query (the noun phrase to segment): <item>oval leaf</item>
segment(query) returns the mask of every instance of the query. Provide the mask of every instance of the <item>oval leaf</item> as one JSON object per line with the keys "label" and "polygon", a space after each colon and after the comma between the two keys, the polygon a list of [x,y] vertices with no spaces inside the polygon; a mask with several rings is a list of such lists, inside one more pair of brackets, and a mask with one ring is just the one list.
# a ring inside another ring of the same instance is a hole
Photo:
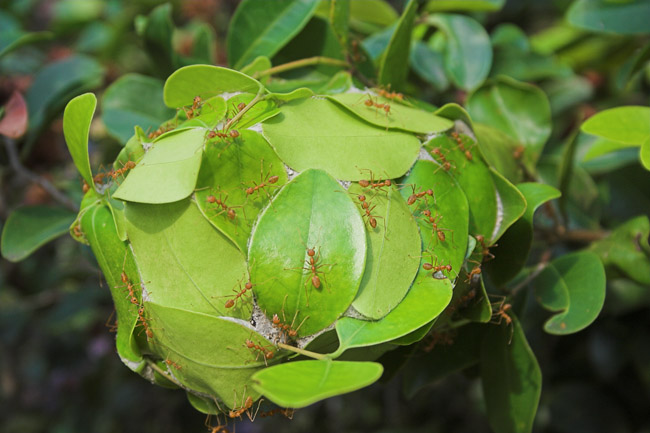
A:
{"label": "oval leaf", "polygon": [[387,47],[381,58],[379,65],[378,82],[383,85],[389,85],[393,88],[398,89],[402,88],[408,72],[408,63],[411,40],[411,35],[418,5],[417,0],[409,0],[405,7],[403,12],[391,37]]}
{"label": "oval leaf", "polygon": [[604,304],[606,279],[603,266],[597,255],[592,252],[583,251],[562,256],[554,260],[537,276],[533,282],[536,298],[541,305],[551,311],[561,311],[546,322],[544,328],[546,332],[558,335],[570,334],[582,330],[594,321],[600,312]]}
{"label": "oval leaf", "polygon": [[371,198],[372,192],[354,183],[347,192],[357,197],[364,195],[373,215],[378,221],[374,230],[368,223],[368,251],[365,270],[359,291],[352,305],[359,312],[370,319],[378,319],[389,313],[402,299],[408,291],[419,268],[419,261],[411,259],[420,255],[421,241],[417,225],[404,200],[397,190],[391,187],[387,194],[377,193]]}
{"label": "oval leaf", "polygon": [[369,362],[319,361],[307,360],[283,364],[265,369],[253,375],[254,388],[277,405],[285,407],[300,408],[308,406],[320,400],[360,389],[373,383],[380,378],[383,368],[381,364]]}
{"label": "oval leaf", "polygon": [[237,308],[225,309],[225,298],[234,295],[233,291],[246,276],[246,265],[245,258],[231,242],[209,224],[190,200],[184,200],[179,202],[165,205],[152,205],[128,203],[125,210],[127,222],[127,233],[137,260],[142,279],[146,282],[149,300],[158,304],[207,314],[248,318],[250,314],[250,305],[246,302],[237,303]]}
{"label": "oval leaf", "polygon": [[597,32],[608,32],[620,34],[642,34],[650,32],[647,25],[647,17],[650,16],[650,1],[646,0],[630,1],[619,2],[615,1],[599,0],[578,0],[572,4],[567,13],[567,20],[574,26]]}
{"label": "oval leaf", "polygon": [[367,173],[359,169],[368,169],[383,177],[395,178],[404,174],[417,158],[421,143],[411,134],[390,131],[370,126],[350,115],[331,101],[311,98],[291,102],[281,107],[281,114],[263,124],[263,132],[282,160],[294,170],[300,171],[310,168],[317,168],[325,170],[337,179],[350,180],[360,180],[367,177]]}
{"label": "oval leaf", "polygon": [[63,120],[63,127],[66,143],[76,167],[83,178],[90,186],[94,186],[93,178],[89,160],[88,147],[88,141],[90,126],[96,106],[96,98],[94,94],[90,93],[86,93],[71,100],[65,108]]}
{"label": "oval leaf", "polygon": [[638,106],[623,106],[602,111],[594,115],[584,122],[581,128],[582,131],[611,141],[629,146],[641,146],[644,142],[650,138],[650,107]]}
{"label": "oval leaf", "polygon": [[205,100],[229,92],[245,92],[257,94],[263,87],[258,81],[242,73],[226,68],[208,65],[191,65],[177,70],[169,76],[164,86],[164,102],[169,107],[176,108],[191,105],[196,95]]}
{"label": "oval leaf", "polygon": [[75,215],[68,210],[44,206],[20,207],[10,214],[6,221],[2,231],[2,238],[0,246],[3,257],[10,261],[15,262],[21,261],[43,245],[67,232],[69,227],[75,219]]}
{"label": "oval leaf", "polygon": [[239,5],[232,18],[229,28],[227,39],[227,48],[229,62],[235,69],[239,69],[251,62],[258,56],[272,57],[296,35],[300,32],[312,16],[319,4],[319,0],[275,0],[272,9],[266,0],[244,0]]}
{"label": "oval leaf", "polygon": [[[392,129],[396,129],[423,134],[430,133],[435,133],[445,131],[453,127],[453,122],[449,120],[435,115],[426,111],[409,107],[398,103],[394,103],[390,100],[382,97],[378,97],[372,94],[345,93],[329,96],[328,98],[338,103],[366,121],[377,126]],[[388,104],[391,110],[387,113],[381,109],[375,107],[371,107],[365,104],[366,101],[371,101],[375,103]]]}
{"label": "oval leaf", "polygon": [[189,196],[194,190],[200,167],[203,146],[206,132],[200,128],[175,131],[169,133],[157,140],[134,169],[130,170],[128,177],[124,180],[112,197],[119,199],[133,202],[148,203],[169,203],[178,201]]}
{"label": "oval leaf", "polygon": [[[320,170],[307,170],[289,182],[263,212],[253,233],[249,251],[252,281],[268,281],[254,289],[259,306],[269,318],[274,314],[296,317],[295,324],[304,321],[298,335],[310,335],[328,326],[345,312],[357,293],[364,269],[366,254],[366,235],[364,225],[355,205],[338,183],[326,173]],[[320,287],[314,286],[307,248],[313,248],[315,252],[314,258]]]}

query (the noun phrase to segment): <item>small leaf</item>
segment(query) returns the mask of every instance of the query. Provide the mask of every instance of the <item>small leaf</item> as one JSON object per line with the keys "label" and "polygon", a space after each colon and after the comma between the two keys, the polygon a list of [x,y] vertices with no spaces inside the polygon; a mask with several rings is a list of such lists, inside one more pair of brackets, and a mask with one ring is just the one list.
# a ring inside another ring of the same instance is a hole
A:
{"label": "small leaf", "polygon": [[628,35],[633,34],[645,34],[650,33],[648,28],[646,19],[650,14],[650,1],[646,0],[628,1],[621,2],[602,0],[578,0],[571,5],[566,16],[567,20],[574,26],[597,32],[602,32]]}
{"label": "small leaf", "polygon": [[306,25],[318,6],[318,0],[276,0],[272,8],[268,8],[268,2],[264,0],[244,0],[239,5],[232,18],[229,28],[227,39],[227,47],[229,62],[235,69],[239,69],[259,56],[266,56],[270,58],[292,39]]}
{"label": "small leaf", "polygon": [[350,348],[371,346],[396,339],[416,330],[435,319],[450,302],[452,295],[452,286],[449,279],[436,279],[422,272],[418,277],[406,296],[389,314],[377,321],[369,321],[346,317],[339,319],[336,324],[336,331],[339,337],[339,347],[332,357],[337,357]]}
{"label": "small leaf", "polygon": [[[399,177],[407,171],[417,157],[420,147],[418,139],[412,135],[370,126],[354,117],[331,101],[310,98],[290,102],[281,107],[281,114],[271,119],[262,125],[264,135],[284,162],[294,170],[301,171],[310,168],[317,168],[325,170],[337,179],[357,181],[367,177],[369,173],[360,171],[360,169],[372,170],[378,176],[389,178]],[[304,143],[309,143],[308,151],[305,151]]]}
{"label": "small leaf", "polygon": [[416,0],[409,0],[405,7],[401,17],[397,22],[397,26],[391,37],[387,47],[382,56],[379,65],[378,82],[383,85],[390,86],[395,89],[400,89],[404,86],[404,82],[408,72],[408,63],[411,40],[411,35],[418,5]]}
{"label": "small leaf", "polygon": [[[375,194],[374,198],[366,197],[374,217],[380,219],[374,229],[368,224],[368,251],[365,270],[359,291],[352,305],[358,312],[371,319],[379,319],[387,314],[400,303],[408,291],[418,270],[420,262],[421,240],[417,225],[405,201],[397,190],[391,186],[385,197],[382,193]],[[360,196],[369,192],[355,183],[348,190],[349,194]]]}
{"label": "small leaf", "polygon": [[389,2],[382,0],[368,0],[360,1],[352,0],[350,3],[350,26],[364,33],[368,34],[393,24],[399,19],[398,15]]}
{"label": "small leaf", "polygon": [[185,129],[166,134],[156,141],[138,164],[130,171],[128,176],[113,195],[114,198],[133,202],[148,203],[171,203],[187,197],[194,191],[200,166],[205,134],[205,129]]}
{"label": "small leaf", "polygon": [[468,16],[452,14],[436,14],[428,17],[425,23],[439,28],[446,35],[446,44],[444,56],[445,62],[445,68],[452,82],[462,89],[469,90],[476,88],[487,78],[492,62],[492,49],[489,37],[480,23]]}
{"label": "small leaf", "polygon": [[[336,102],[346,109],[352,112],[369,123],[381,127],[425,134],[445,131],[453,127],[453,122],[449,120],[419,109],[413,108],[397,103],[385,98],[375,96],[371,94],[347,93],[342,93],[330,96],[327,98]],[[382,109],[375,107],[371,107],[365,104],[366,101],[388,105],[390,111],[387,112]]]}
{"label": "small leaf", "polygon": [[[125,243],[121,241],[116,231],[112,215],[106,206],[96,205],[86,210],[81,219],[81,229],[88,241],[100,267],[108,283],[115,307],[117,319],[117,327],[116,346],[121,357],[128,361],[126,364],[132,369],[136,368],[131,362],[138,363],[142,361],[141,353],[133,334],[138,318],[138,311],[143,286],[138,276],[138,270],[132,253]],[[131,290],[133,295],[132,297],[129,288],[121,279],[122,271],[128,276],[129,284],[135,285]]]}
{"label": "small leaf", "polygon": [[638,106],[623,106],[602,111],[594,115],[584,122],[581,128],[583,132],[597,136],[623,145],[632,146],[640,146],[650,138],[650,107]]}
{"label": "small leaf", "polygon": [[345,50],[348,44],[349,34],[350,4],[351,0],[330,0],[329,5],[328,18],[333,31],[342,46]]}
{"label": "small leaf", "polygon": [[154,205],[127,203],[125,213],[127,221],[127,234],[138,262],[139,271],[147,288],[149,301],[162,305],[207,314],[248,318],[250,313],[250,306],[243,300],[237,304],[238,308],[225,309],[225,298],[234,295],[233,291],[243,279],[247,278],[245,257],[226,237],[212,227],[190,200],[184,200],[179,202],[163,205]]}
{"label": "small leaf", "polygon": [[523,171],[519,156],[521,152],[518,141],[501,131],[483,123],[476,123],[474,126],[474,131],[480,146],[481,152],[487,163],[511,182],[515,183],[520,182],[523,178]]}
{"label": "small leaf", "polygon": [[431,0],[426,3],[425,10],[429,12],[458,11],[468,11],[472,12],[481,11],[496,11],[502,8],[506,0]]}
{"label": "small leaf", "polygon": [[[283,313],[290,320],[295,316],[295,324],[305,321],[299,332],[300,336],[310,335],[328,326],[346,311],[357,293],[364,269],[366,256],[366,236],[363,222],[355,205],[338,183],[324,171],[311,169],[303,172],[286,185],[277,195],[272,204],[266,207],[258,221],[251,239],[249,254],[252,281],[260,285],[253,288],[258,304],[268,317]],[[307,248],[315,250],[313,258],[317,271],[314,275],[310,270],[310,259]],[[313,277],[319,278],[315,285]]]}
{"label": "small leaf", "polygon": [[444,71],[443,58],[442,53],[432,50],[427,44],[420,41],[416,41],[410,54],[409,62],[415,73],[421,78],[433,86],[437,91],[441,92],[445,90],[449,87],[449,81]]}
{"label": "small leaf", "polygon": [[32,206],[19,208],[10,214],[5,223],[2,232],[1,252],[6,259],[13,262],[21,261],[43,245],[67,232],[68,228],[75,219],[75,215],[66,209],[41,206]]}
{"label": "small leaf", "polygon": [[14,90],[9,99],[3,107],[0,107],[0,134],[10,138],[18,138],[25,134],[28,124],[28,118],[27,107],[24,99],[20,92]]}
{"label": "small leaf", "polygon": [[156,70],[161,72],[164,77],[172,72],[176,66],[176,55],[173,50],[172,43],[174,28],[171,15],[172,11],[172,6],[169,2],[155,7],[146,19],[139,33],[143,39],[145,48],[154,64],[156,65]]}
{"label": "small leaf", "polygon": [[196,95],[205,100],[224,93],[239,92],[258,93],[263,87],[261,83],[240,72],[225,68],[207,65],[191,65],[179,69],[169,76],[164,86],[164,102],[168,107],[175,108],[191,105]]}
{"label": "small leaf", "polygon": [[497,201],[499,204],[499,217],[495,229],[492,233],[491,238],[493,242],[499,239],[507,229],[523,215],[527,207],[527,204],[524,196],[516,187],[509,182],[498,172],[491,168],[490,171],[497,193]]}
{"label": "small leaf", "polygon": [[85,181],[93,188],[94,184],[92,173],[90,166],[88,148],[88,141],[90,126],[96,106],[96,96],[90,92],[75,98],[69,102],[65,109],[63,121],[63,127],[65,139],[70,153],[77,169]]}
{"label": "small leaf", "polygon": [[488,125],[501,131],[525,146],[523,160],[530,172],[534,172],[534,168],[543,148],[551,133],[551,113],[548,99],[542,90],[532,85],[518,82],[512,79],[501,77],[484,85],[468,97],[467,106],[473,120]]}
{"label": "small leaf", "polygon": [[489,423],[493,430],[500,433],[531,433],[540,397],[542,384],[541,372],[536,359],[526,340],[524,333],[517,319],[513,315],[511,324],[491,327],[482,342],[480,367],[484,395]]}
{"label": "small leaf", "polygon": [[[242,252],[246,253],[251,230],[259,213],[266,205],[270,199],[287,181],[287,174],[281,161],[261,135],[251,130],[241,130],[239,139],[216,139],[209,142],[203,157],[196,187],[195,200],[201,211],[210,222],[237,245]],[[215,199],[223,200],[233,213],[225,209],[216,202],[212,203],[207,202],[210,195]],[[245,190],[263,184],[269,185],[255,191],[250,195]],[[273,183],[268,182],[273,177],[277,177]]]}
{"label": "small leaf", "polygon": [[563,335],[577,332],[585,328],[595,320],[603,307],[605,295],[605,274],[603,266],[597,255],[592,252],[584,251],[562,256],[554,260],[537,276],[533,282],[536,298],[541,305],[551,311],[560,311],[548,320],[544,326],[545,331],[552,334]]}
{"label": "small leaf", "polygon": [[137,125],[146,130],[155,130],[157,126],[174,115],[176,113],[163,105],[163,84],[159,80],[136,74],[128,74],[123,76],[109,86],[102,97],[102,119],[109,132],[125,144],[133,134],[133,128]]}
{"label": "small leaf", "polygon": [[330,397],[354,391],[369,385],[378,380],[384,370],[380,363],[368,362],[323,361],[308,360],[287,363],[265,369],[253,375],[254,388],[274,403],[282,407],[301,408]]}

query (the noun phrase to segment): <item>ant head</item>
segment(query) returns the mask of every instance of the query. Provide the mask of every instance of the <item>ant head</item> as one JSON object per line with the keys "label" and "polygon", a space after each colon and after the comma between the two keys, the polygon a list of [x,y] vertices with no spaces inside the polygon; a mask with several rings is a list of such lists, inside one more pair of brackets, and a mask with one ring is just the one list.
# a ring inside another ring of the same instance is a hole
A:
{"label": "ant head", "polygon": [[308,256],[310,257],[314,257],[315,255],[315,250],[313,248],[309,248],[307,251]]}
{"label": "ant head", "polygon": [[245,287],[246,290],[250,290],[253,286],[253,285],[250,281],[246,283],[244,287]]}
{"label": "ant head", "polygon": [[246,107],[246,103],[242,102],[237,105],[237,109],[240,111],[244,109]]}

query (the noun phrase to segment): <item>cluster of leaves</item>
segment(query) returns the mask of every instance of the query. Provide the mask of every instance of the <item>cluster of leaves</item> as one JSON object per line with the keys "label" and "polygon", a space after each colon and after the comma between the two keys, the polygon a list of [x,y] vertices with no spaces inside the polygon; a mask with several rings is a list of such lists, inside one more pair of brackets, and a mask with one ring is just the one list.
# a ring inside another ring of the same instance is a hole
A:
{"label": "cluster of leaves", "polygon": [[[650,166],[650,108],[632,105],[603,111],[579,126],[607,68],[597,62],[620,65],[612,81],[617,87],[605,105],[648,104],[633,93],[647,80],[648,43],[641,37],[617,37],[588,30],[638,35],[648,31],[635,19],[648,9],[647,2],[619,3],[576,1],[567,12],[568,24],[558,24],[530,38],[514,24],[499,24],[489,34],[472,12],[500,10],[501,1],[405,3],[401,17],[383,1],[285,1],[271,14],[263,2],[249,0],[241,3],[228,28],[228,64],[242,73],[202,65],[181,69],[163,82],[143,75],[126,75],[107,88],[101,104],[103,125],[125,146],[112,167],[115,182],[95,182],[88,156],[88,137],[96,101],[90,94],[69,104],[63,124],[74,161],[89,187],[78,218],[64,209],[24,208],[12,213],[3,230],[3,256],[18,261],[72,226],[72,236],[90,244],[110,285],[118,314],[117,350],[129,367],[162,384],[193,389],[190,400],[200,411],[213,411],[211,394],[232,407],[240,406],[242,395],[261,393],[279,405],[297,407],[374,382],[382,372],[378,360],[391,372],[405,364],[403,380],[407,396],[459,369],[481,377],[490,426],[497,432],[531,431],[540,396],[541,373],[523,330],[534,332],[540,319],[539,305],[553,314],[542,327],[549,334],[577,333],[595,320],[604,304],[606,277],[620,315],[646,304],[650,228],[647,215],[647,193],[628,188],[631,177],[648,180],[638,161]],[[189,63],[212,63],[209,28],[198,29],[192,52],[184,57],[174,50],[170,6],[162,6],[134,22],[162,77]],[[252,310],[256,323],[277,314],[285,321],[301,324],[298,337],[307,337],[335,323],[334,328],[316,338],[269,349],[281,337],[270,325],[257,336],[245,322],[220,318],[250,319]],[[34,132],[22,140],[28,147],[69,98],[99,84],[82,80],[36,114],[26,97]],[[242,297],[233,309],[224,307],[233,287],[251,278],[255,309]],[[365,189],[357,181],[371,178],[366,169],[402,188]],[[323,287],[314,287],[306,249],[315,246]],[[243,345],[246,338],[276,353],[270,363]],[[397,92],[428,95],[436,105],[458,98],[458,102],[439,107],[408,97],[397,97]],[[46,37],[16,33],[8,49]],[[320,359],[265,366],[288,358],[293,351]],[[407,205],[410,195],[433,188],[436,196]],[[363,194],[372,205],[376,228],[357,199]],[[248,196],[245,188],[266,183],[272,174],[277,182]],[[12,99],[3,121],[20,111],[20,99]],[[121,276],[124,270],[137,301],[128,300]],[[426,265],[452,265],[449,273],[426,270]],[[617,62],[593,54],[596,50],[617,53]],[[427,219],[427,209],[437,217],[438,232]],[[352,182],[347,194],[334,179]],[[238,371],[215,376],[214,368]],[[598,70],[582,77],[573,71]],[[151,327],[151,341],[140,330]],[[211,131],[238,136],[209,136]],[[50,96],[37,86],[34,94]]]}

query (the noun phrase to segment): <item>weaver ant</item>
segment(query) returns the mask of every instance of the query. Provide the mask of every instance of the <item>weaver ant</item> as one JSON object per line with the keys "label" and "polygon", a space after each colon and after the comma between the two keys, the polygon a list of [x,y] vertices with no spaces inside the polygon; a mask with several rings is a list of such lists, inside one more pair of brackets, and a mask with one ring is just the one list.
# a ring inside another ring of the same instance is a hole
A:
{"label": "weaver ant", "polygon": [[360,172],[368,171],[370,178],[369,180],[362,180],[364,179],[358,181],[359,185],[364,188],[377,189],[377,190],[381,189],[385,187],[390,187],[392,184],[392,180],[388,179],[381,181],[375,181],[373,172],[369,169],[360,169]]}
{"label": "weaver ant", "polygon": [[471,149],[475,146],[473,145],[468,148],[465,148],[465,146],[462,140],[462,139],[458,133],[454,131],[454,132],[451,133],[452,138],[456,141],[457,145],[457,146],[464,155],[468,161],[472,161],[473,160],[473,156],[471,152]]}
{"label": "weaver ant", "polygon": [[416,185],[412,184],[414,185],[410,185],[412,189],[412,194],[408,197],[407,201],[407,205],[412,205],[416,203],[419,199],[423,198],[425,199],[425,203],[427,203],[427,196],[434,197],[434,194],[433,189],[429,189],[421,191],[416,193]]}
{"label": "weaver ant", "polygon": [[[476,241],[481,245],[481,254],[483,257],[485,262],[486,261],[487,261],[495,258],[494,254],[491,253],[490,250],[491,247],[497,246],[497,244],[496,244],[489,246],[487,244],[484,236],[479,234],[475,236]],[[485,259],[486,257],[489,259]]]}
{"label": "weaver ant", "polygon": [[[512,309],[512,305],[508,303],[505,303],[506,298],[501,296],[502,300],[492,303],[491,302],[492,310],[492,316],[490,322],[494,324],[499,325],[504,321],[510,328],[510,338],[508,344],[510,344],[512,340],[514,329],[513,323],[513,319],[509,316],[508,312]],[[493,307],[497,307],[496,309]]]}
{"label": "weaver ant", "polygon": [[256,354],[255,362],[261,354],[267,366],[267,360],[272,359],[275,353],[272,350],[265,347],[260,344],[256,344],[253,340],[247,339],[244,344],[247,348],[252,350],[252,352]]}
{"label": "weaver ant", "polygon": [[235,209],[241,208],[244,213],[244,217],[246,218],[243,204],[241,205],[229,206],[227,205],[228,193],[222,193],[226,196],[224,197],[220,191],[218,199],[215,195],[208,195],[206,198],[206,202],[210,204],[216,204],[217,209],[221,208],[221,210],[216,213],[214,217],[221,215],[225,212],[228,219],[234,221],[237,215]]}
{"label": "weaver ant", "polygon": [[281,322],[277,314],[274,314],[272,320],[272,326],[280,331],[281,335],[285,336],[285,341],[289,339],[294,339],[297,337],[299,329],[300,329],[309,316],[306,316],[302,321],[298,327],[294,329],[293,327],[298,314],[298,310],[297,309],[292,320],[291,324],[286,324],[286,318],[284,314],[284,307],[288,294],[284,297],[282,309],[283,320]]}
{"label": "weaver ant", "polygon": [[173,367],[178,370],[180,370],[182,367],[178,364],[174,362],[169,359],[166,359],[165,362],[168,366]]}
{"label": "weaver ant", "polygon": [[248,196],[256,192],[257,192],[259,196],[259,191],[262,190],[265,192],[269,200],[271,200],[271,196],[265,188],[270,187],[278,188],[280,186],[274,184],[278,182],[279,176],[276,175],[270,176],[272,165],[273,164],[269,165],[269,169],[265,176],[263,170],[263,169],[263,160],[260,161],[260,182],[258,185],[254,180],[252,182],[254,186],[248,187],[244,190]]}

